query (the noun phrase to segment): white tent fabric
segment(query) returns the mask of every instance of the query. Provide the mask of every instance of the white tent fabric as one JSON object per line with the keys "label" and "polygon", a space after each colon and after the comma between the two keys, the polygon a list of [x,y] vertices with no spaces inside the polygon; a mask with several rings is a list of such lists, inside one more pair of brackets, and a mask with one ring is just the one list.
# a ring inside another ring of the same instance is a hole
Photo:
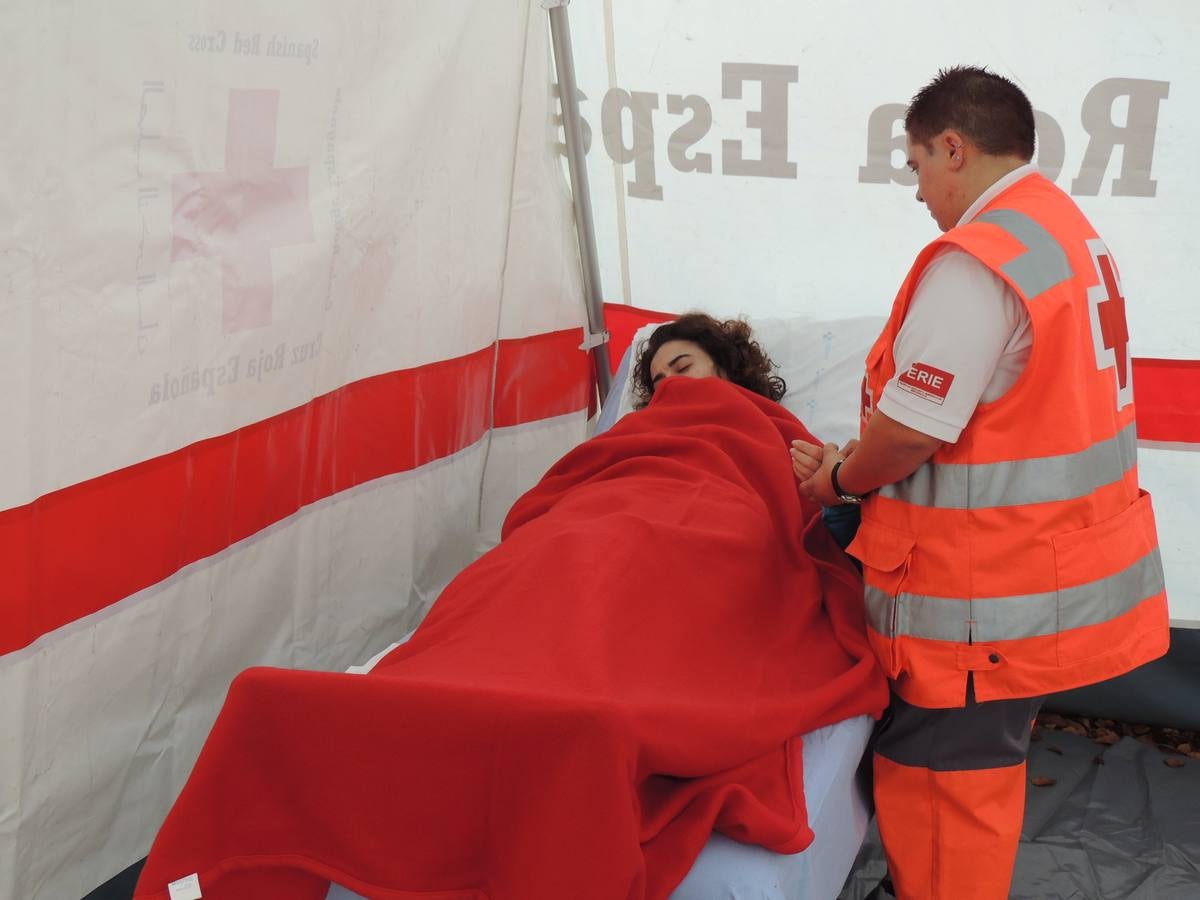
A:
{"label": "white tent fabric", "polygon": [[[0,598],[0,898],[78,898],[143,856],[195,758],[234,674],[252,664],[340,669],[390,643],[419,620],[442,586],[492,540],[511,501],[586,432],[587,359],[577,350],[584,318],[569,193],[557,158],[547,15],[536,3],[210,2],[183,7],[123,0],[112,5],[8,4],[0,14],[8,45],[0,69],[8,86],[2,155],[0,291],[0,556],[5,568]],[[558,361],[538,392],[522,393],[535,362]],[[128,594],[89,596],[95,586],[134,585]],[[63,510],[89,510],[100,518],[63,522]],[[140,521],[141,511],[168,508],[167,521]],[[262,485],[295,495],[281,505]],[[297,465],[301,478],[271,481]]]}
{"label": "white tent fabric", "polygon": [[[8,3],[2,10],[7,127],[0,134],[0,422],[0,898],[77,898],[141,857],[191,766],[234,674],[252,664],[340,669],[384,647],[418,622],[442,586],[494,539],[509,503],[586,432],[586,367],[576,350],[583,314],[571,210],[558,152],[545,11],[533,0],[452,3],[217,0],[182,6],[120,0],[105,5]],[[913,253],[933,235],[895,152],[902,104],[941,64],[985,62],[1026,86],[1040,112],[1041,166],[1081,201],[1121,261],[1135,356],[1200,360],[1200,320],[1191,277],[1200,186],[1192,176],[1200,15],[1182,0],[1010,4],[982,19],[975,5],[944,3],[926,9],[827,3],[577,0],[571,9],[606,296],[651,308],[823,319],[882,315]],[[1192,525],[1200,491],[1194,451],[1176,443],[1141,448],[1142,480],[1154,491],[1175,622],[1200,624],[1200,536]]]}
{"label": "white tent fabric", "polygon": [[[818,319],[885,314],[917,250],[937,235],[936,227],[914,200],[914,179],[904,167],[903,113],[908,100],[940,67],[962,63],[988,66],[1024,87],[1038,112],[1039,166],[1080,203],[1120,262],[1134,357],[1200,360],[1200,306],[1195,301],[1196,211],[1200,204],[1194,152],[1200,133],[1194,114],[1200,77],[1200,12],[1184,0],[1085,0],[1067,5],[1020,2],[992,8],[945,2],[930,5],[763,2],[737,4],[690,0],[598,0],[571,6],[602,280],[608,299],[672,313],[694,308],[757,318],[803,315]],[[1142,482],[1154,495],[1174,624],[1200,626],[1200,531],[1193,526],[1200,499],[1200,461],[1193,445],[1144,443],[1139,454]],[[1194,410],[1195,396],[1180,401]]]}

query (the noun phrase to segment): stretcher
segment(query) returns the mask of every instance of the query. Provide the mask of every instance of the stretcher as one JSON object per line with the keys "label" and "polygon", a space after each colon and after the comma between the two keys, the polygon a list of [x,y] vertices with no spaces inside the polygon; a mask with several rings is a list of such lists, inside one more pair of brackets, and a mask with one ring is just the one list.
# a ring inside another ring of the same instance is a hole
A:
{"label": "stretcher", "polygon": [[[672,900],[833,900],[839,893],[866,834],[870,817],[870,798],[859,769],[874,725],[869,716],[857,716],[803,735],[804,793],[815,841],[802,853],[786,855],[738,842],[714,832],[686,877],[671,895]],[[751,323],[767,352],[778,365],[790,388],[782,402],[819,436],[841,441],[853,434],[858,385],[864,352],[879,330],[881,320],[871,317],[826,323],[807,319],[781,319]],[[654,326],[639,331],[619,365],[612,388],[596,423],[599,434],[633,409],[628,377],[631,359]],[[327,900],[362,900],[361,896],[335,883],[330,889]],[[364,672],[389,649],[352,671]]]}

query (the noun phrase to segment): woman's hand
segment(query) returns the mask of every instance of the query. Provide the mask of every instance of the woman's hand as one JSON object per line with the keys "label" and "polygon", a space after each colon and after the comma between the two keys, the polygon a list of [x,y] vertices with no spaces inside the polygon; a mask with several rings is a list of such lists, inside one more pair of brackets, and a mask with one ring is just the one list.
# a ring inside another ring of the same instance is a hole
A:
{"label": "woman's hand", "polygon": [[[842,501],[833,490],[829,471],[834,464],[844,459],[843,455],[836,444],[828,443],[822,446],[798,440],[793,442],[790,452],[794,473],[798,481],[798,488],[801,495],[825,506],[839,505]],[[857,447],[857,441],[852,441],[847,446],[852,453]]]}
{"label": "woman's hand", "polygon": [[791,446],[790,453],[794,474],[799,482],[807,481],[817,472],[821,465],[827,447],[799,440],[794,440]]}

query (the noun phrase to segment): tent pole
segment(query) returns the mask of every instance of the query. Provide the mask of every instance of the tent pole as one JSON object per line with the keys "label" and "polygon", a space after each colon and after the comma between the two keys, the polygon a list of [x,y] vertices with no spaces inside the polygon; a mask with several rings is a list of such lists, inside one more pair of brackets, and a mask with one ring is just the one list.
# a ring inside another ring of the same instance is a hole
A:
{"label": "tent pole", "polygon": [[577,95],[577,87],[567,8],[568,0],[542,0],[542,7],[548,9],[563,121],[581,264],[588,323],[584,342],[580,347],[591,352],[601,404],[611,389],[612,379],[607,342],[610,336],[604,326],[603,302],[591,204]]}

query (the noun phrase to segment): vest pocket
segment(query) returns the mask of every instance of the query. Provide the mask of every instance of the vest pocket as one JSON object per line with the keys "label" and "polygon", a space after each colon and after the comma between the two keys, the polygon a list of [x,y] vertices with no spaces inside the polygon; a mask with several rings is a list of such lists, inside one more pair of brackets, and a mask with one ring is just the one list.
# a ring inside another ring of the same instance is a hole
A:
{"label": "vest pocket", "polygon": [[[1139,497],[1118,515],[1083,529],[1059,535],[1052,539],[1056,572],[1057,646],[1059,666],[1107,654],[1119,649],[1119,640],[1115,645],[1111,634],[1091,638],[1077,630],[1084,627],[1108,622],[1130,611],[1144,600],[1164,590],[1150,495],[1139,490]],[[1135,628],[1123,637],[1134,638],[1138,634]]]}
{"label": "vest pocket", "polygon": [[[898,678],[903,666],[897,639],[905,633],[905,621],[901,588],[911,568],[915,537],[908,533],[864,518],[854,539],[847,549],[848,553],[861,561],[863,566],[867,620],[875,634],[872,639],[880,663],[890,678]],[[881,643],[887,647],[886,658],[881,650]]]}

